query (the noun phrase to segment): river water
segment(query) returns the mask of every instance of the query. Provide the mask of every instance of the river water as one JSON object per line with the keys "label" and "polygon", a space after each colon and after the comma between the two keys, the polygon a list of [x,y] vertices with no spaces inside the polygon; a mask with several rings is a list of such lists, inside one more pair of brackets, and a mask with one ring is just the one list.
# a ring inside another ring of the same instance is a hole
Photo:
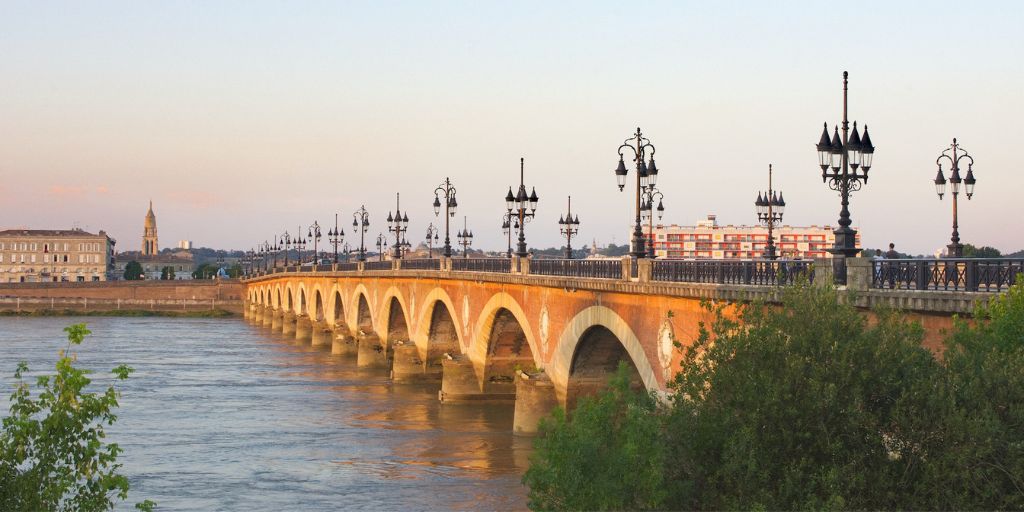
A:
{"label": "river water", "polygon": [[532,440],[513,436],[511,405],[441,405],[437,400],[437,386],[390,383],[384,370],[356,370],[354,358],[339,356],[235,319],[115,318],[0,318],[0,382],[3,396],[9,396],[16,362],[26,360],[32,371],[52,373],[58,351],[66,346],[63,326],[85,320],[93,333],[78,350],[79,366],[96,370],[96,388],[110,384],[109,369],[124,362],[137,371],[119,386],[122,396],[118,422],[107,432],[125,451],[120,457],[132,486],[124,511],[142,499],[153,499],[163,510],[505,510],[525,508],[525,489],[519,481],[528,463]]}

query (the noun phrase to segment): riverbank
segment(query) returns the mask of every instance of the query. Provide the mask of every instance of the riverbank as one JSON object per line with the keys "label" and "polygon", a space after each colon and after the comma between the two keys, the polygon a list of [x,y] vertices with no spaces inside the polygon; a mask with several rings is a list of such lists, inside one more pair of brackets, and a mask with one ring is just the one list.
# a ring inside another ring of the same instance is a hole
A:
{"label": "riverbank", "polygon": [[130,309],[108,310],[53,309],[35,309],[31,310],[0,310],[0,317],[51,317],[74,316],[101,317],[161,317],[184,318],[221,318],[238,317],[237,313],[222,309],[176,311],[172,310],[150,310]]}

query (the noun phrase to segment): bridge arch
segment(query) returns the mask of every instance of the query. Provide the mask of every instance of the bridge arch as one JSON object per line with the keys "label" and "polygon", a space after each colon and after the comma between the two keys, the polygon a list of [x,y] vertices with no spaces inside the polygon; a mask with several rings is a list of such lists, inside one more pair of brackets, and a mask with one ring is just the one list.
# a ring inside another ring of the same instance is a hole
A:
{"label": "bridge arch", "polygon": [[501,292],[494,295],[483,307],[476,323],[473,341],[469,353],[484,391],[505,392],[515,393],[514,370],[518,367],[527,370],[540,365],[540,352],[527,316],[518,302],[509,294]]}
{"label": "bridge arch", "polygon": [[[619,360],[626,359],[632,364],[645,388],[650,391],[662,391],[656,374],[636,334],[624,319],[608,307],[602,306],[591,306],[576,314],[563,330],[550,363],[546,371],[555,385],[556,392],[563,404],[575,397],[569,396],[570,386],[573,375],[573,365],[577,364],[577,377],[587,378],[581,365],[586,364],[603,367],[606,371],[609,365],[617,365]],[[614,339],[621,345],[621,352],[612,344]]]}
{"label": "bridge arch", "polygon": [[290,313],[294,313],[294,307],[295,302],[293,296],[293,292],[292,287],[290,284],[286,286],[286,297],[287,301],[285,305],[285,311]]}
{"label": "bridge arch", "polygon": [[280,310],[283,304],[282,299],[282,293],[281,286],[277,284],[276,289],[276,298],[275,302],[273,306],[275,310]]}
{"label": "bridge arch", "polygon": [[309,311],[308,310],[307,296],[305,283],[299,283],[297,287],[297,294],[298,298],[296,306],[295,314],[298,316],[308,315]]}
{"label": "bridge arch", "polygon": [[426,361],[428,366],[436,364],[439,368],[444,352],[456,355],[462,352],[464,346],[464,335],[462,331],[462,323],[457,320],[456,314],[457,310],[452,299],[445,289],[439,287],[434,289],[428,294],[423,302],[423,306],[418,315],[413,339],[416,343],[421,357]]}
{"label": "bridge arch", "polygon": [[363,293],[357,293],[355,300],[356,309],[355,314],[355,320],[354,324],[358,332],[369,334],[375,333],[374,322],[367,295]]}
{"label": "bridge arch", "polygon": [[381,342],[386,347],[391,347],[395,341],[410,341],[410,330],[408,321],[410,317],[405,299],[398,287],[392,286],[385,292],[377,318],[387,322],[381,325]]}
{"label": "bridge arch", "polygon": [[310,316],[313,321],[320,323],[325,321],[325,303],[322,292],[319,285],[315,285],[313,288],[313,294],[314,298],[311,304],[312,307]]}
{"label": "bridge arch", "polygon": [[332,287],[330,305],[330,310],[332,314],[331,319],[332,326],[336,328],[341,327],[348,329],[348,322],[345,315],[345,307],[342,293],[338,284],[336,282]]}

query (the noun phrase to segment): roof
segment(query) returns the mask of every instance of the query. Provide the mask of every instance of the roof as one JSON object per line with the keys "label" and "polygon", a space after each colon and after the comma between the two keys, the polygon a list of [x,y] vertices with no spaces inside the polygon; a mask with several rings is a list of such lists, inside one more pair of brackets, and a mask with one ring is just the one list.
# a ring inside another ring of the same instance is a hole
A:
{"label": "roof", "polygon": [[98,235],[80,229],[60,230],[45,230],[23,229],[9,229],[0,231],[0,236],[22,236],[45,237],[107,237],[106,233],[101,230]]}

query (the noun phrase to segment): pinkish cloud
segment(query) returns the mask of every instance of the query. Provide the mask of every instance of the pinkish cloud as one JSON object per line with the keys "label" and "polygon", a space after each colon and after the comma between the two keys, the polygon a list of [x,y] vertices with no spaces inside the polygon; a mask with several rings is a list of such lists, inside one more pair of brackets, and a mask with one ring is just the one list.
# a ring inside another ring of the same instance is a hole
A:
{"label": "pinkish cloud", "polygon": [[58,185],[54,185],[50,187],[48,194],[52,196],[61,199],[81,199],[85,194],[85,187],[79,186]]}

